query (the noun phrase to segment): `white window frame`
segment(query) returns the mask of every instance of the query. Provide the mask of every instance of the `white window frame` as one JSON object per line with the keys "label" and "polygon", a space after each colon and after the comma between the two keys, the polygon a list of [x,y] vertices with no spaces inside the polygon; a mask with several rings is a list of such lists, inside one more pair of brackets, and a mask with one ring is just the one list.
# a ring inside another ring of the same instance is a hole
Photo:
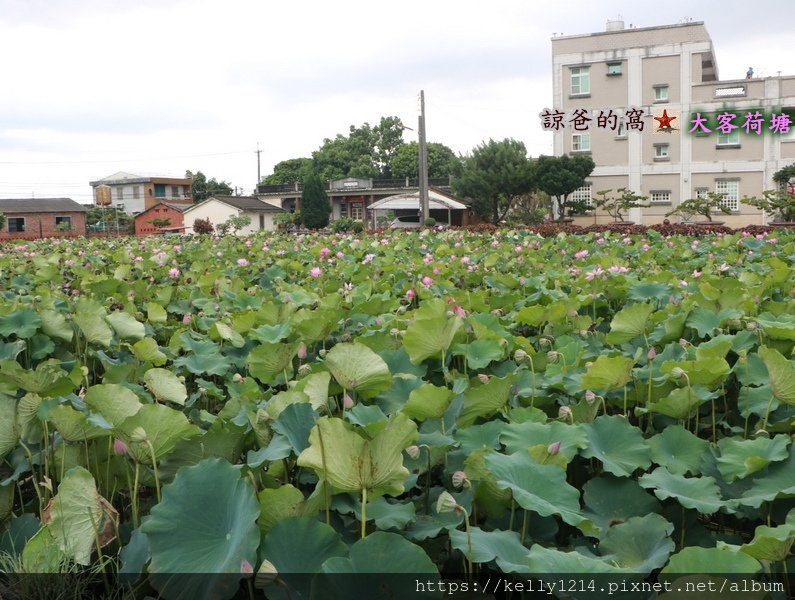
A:
{"label": "white window frame", "polygon": [[586,182],[586,184],[575,190],[570,194],[569,199],[570,202],[577,202],[581,201],[585,202],[589,206],[593,206],[592,191],[592,186],[591,182]]}
{"label": "white window frame", "polygon": [[620,121],[616,130],[616,138],[624,139],[627,137],[627,133],[626,126],[623,120],[621,121]]}
{"label": "white window frame", "polygon": [[654,88],[655,102],[663,103],[669,101],[669,87],[666,83],[665,85],[655,85]]}
{"label": "white window frame", "polygon": [[654,190],[650,192],[649,200],[650,204],[670,204],[672,203],[670,190]]}
{"label": "white window frame", "polygon": [[654,156],[655,160],[670,160],[669,144],[655,144],[654,148],[655,150],[655,154]]}
{"label": "white window frame", "polygon": [[716,144],[718,147],[725,146],[729,146],[734,147],[740,145],[740,141],[739,128],[731,130],[728,134],[723,134],[718,131],[717,136],[717,140]]}
{"label": "white window frame", "polygon": [[740,195],[739,191],[740,183],[740,179],[716,179],[716,184],[715,189],[717,193],[722,195],[724,199],[721,203],[733,212],[739,212],[739,199]]}
{"label": "white window frame", "polygon": [[572,135],[572,152],[591,152],[590,133],[578,133]]}
{"label": "white window frame", "polygon": [[710,189],[705,187],[695,188],[695,198],[704,199],[708,197],[709,190]]}
{"label": "white window frame", "polygon": [[571,96],[585,96],[590,95],[590,66],[582,66],[578,67],[570,67],[571,85]]}
{"label": "white window frame", "polygon": [[607,76],[617,76],[622,75],[623,71],[623,67],[622,62],[607,62]]}

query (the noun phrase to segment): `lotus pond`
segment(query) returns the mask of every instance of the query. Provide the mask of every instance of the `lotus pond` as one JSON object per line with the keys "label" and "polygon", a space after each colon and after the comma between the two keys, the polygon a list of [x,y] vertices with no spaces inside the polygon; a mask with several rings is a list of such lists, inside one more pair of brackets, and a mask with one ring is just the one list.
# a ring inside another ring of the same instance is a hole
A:
{"label": "lotus pond", "polygon": [[[795,535],[795,367],[791,359],[795,338],[795,235],[785,232],[666,238],[651,230],[643,237],[615,233],[542,237],[526,231],[422,231],[370,235],[211,237],[44,241],[5,245],[0,259],[0,568],[20,590],[26,573],[62,573],[76,581],[86,569],[128,584],[128,594],[172,599],[353,597],[351,590],[323,588],[309,574],[414,573],[472,583],[494,574],[605,574],[657,582],[694,573],[746,573],[762,581],[784,581],[795,568],[790,551]],[[170,577],[177,573],[203,573],[205,578]],[[413,587],[390,597],[415,597]]]}

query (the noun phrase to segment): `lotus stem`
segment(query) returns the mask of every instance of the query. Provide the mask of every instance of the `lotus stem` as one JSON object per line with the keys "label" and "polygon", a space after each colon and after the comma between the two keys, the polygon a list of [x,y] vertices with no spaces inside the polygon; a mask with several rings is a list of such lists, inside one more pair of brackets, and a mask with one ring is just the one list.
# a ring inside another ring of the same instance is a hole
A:
{"label": "lotus stem", "polygon": [[367,488],[362,486],[362,496],[361,519],[361,539],[364,539],[366,535],[366,514],[367,492]]}
{"label": "lotus stem", "polygon": [[138,498],[139,476],[140,476],[139,469],[139,464],[137,460],[135,462],[135,471],[134,482],[132,492],[132,501],[133,521],[133,525],[135,529],[139,526],[138,509]]}
{"label": "lotus stem", "polygon": [[528,511],[525,509],[523,509],[523,520],[522,524],[520,540],[522,545],[524,545],[526,534],[528,523]]}
{"label": "lotus stem", "polygon": [[465,509],[462,506],[461,509],[464,514],[465,519],[464,520],[467,538],[467,560],[468,576],[471,582],[473,572],[473,568],[472,555],[473,554],[472,545],[471,530],[469,520],[469,515]]}
{"label": "lotus stem", "polygon": [[154,450],[148,439],[145,443],[149,449],[149,451],[153,466],[155,482],[156,492],[156,496],[159,504],[161,500],[161,494],[159,478],[155,455]]}
{"label": "lotus stem", "polygon": [[536,376],[534,368],[533,360],[532,356],[528,355],[531,373],[532,388],[531,403],[531,408],[534,408],[535,399],[536,395]]}
{"label": "lotus stem", "polygon": [[322,479],[323,487],[326,521],[326,525],[330,525],[330,500],[328,487],[326,483],[327,477],[326,457],[322,431],[320,427],[316,425],[317,429],[321,453],[321,457],[323,468],[323,481]]}

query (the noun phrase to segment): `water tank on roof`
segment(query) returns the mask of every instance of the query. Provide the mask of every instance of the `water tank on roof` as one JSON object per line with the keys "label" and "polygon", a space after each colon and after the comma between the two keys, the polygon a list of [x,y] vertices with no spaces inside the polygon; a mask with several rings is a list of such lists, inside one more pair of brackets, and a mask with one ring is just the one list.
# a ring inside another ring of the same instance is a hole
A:
{"label": "water tank on roof", "polygon": [[606,25],[606,31],[616,31],[623,30],[625,27],[623,20],[607,20]]}
{"label": "water tank on roof", "polygon": [[111,189],[110,186],[104,185],[100,185],[96,187],[95,198],[95,202],[97,206],[107,206],[111,205],[112,201]]}

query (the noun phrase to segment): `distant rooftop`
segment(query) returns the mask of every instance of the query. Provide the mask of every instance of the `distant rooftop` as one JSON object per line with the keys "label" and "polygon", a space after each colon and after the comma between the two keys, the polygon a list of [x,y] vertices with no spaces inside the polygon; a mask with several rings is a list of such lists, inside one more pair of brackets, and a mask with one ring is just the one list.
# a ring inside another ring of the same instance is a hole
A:
{"label": "distant rooftop", "polygon": [[100,179],[88,183],[94,187],[100,185],[146,183],[154,181],[166,183],[187,182],[191,179],[183,176],[143,175],[121,171]]}
{"label": "distant rooftop", "polygon": [[86,206],[80,204],[69,198],[33,198],[29,199],[0,199],[0,212],[5,214],[22,213],[76,212],[86,212]]}
{"label": "distant rooftop", "polygon": [[283,212],[283,209],[265,202],[256,197],[246,196],[211,196],[207,201],[214,199],[244,211],[251,212]]}

